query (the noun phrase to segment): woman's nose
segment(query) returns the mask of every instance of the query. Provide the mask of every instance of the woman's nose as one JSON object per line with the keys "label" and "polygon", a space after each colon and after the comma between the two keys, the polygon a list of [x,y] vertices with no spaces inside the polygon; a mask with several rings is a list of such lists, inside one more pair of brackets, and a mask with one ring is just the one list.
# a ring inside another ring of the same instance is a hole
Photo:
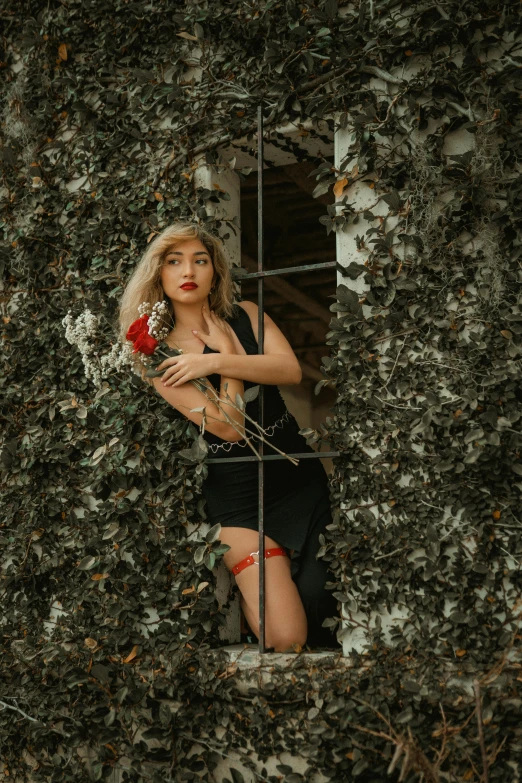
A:
{"label": "woman's nose", "polygon": [[193,267],[190,263],[186,263],[183,267],[182,272],[183,276],[186,277],[193,277],[194,275],[194,271]]}

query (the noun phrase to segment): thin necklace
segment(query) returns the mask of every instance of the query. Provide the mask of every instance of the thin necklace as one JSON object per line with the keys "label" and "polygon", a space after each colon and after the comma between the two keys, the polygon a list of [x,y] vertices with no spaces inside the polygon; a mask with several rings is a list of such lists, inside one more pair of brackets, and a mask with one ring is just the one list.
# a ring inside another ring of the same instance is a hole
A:
{"label": "thin necklace", "polygon": [[173,348],[174,347],[182,353],[183,353],[183,349],[180,348],[175,341],[172,340],[172,337],[170,338],[174,344]]}

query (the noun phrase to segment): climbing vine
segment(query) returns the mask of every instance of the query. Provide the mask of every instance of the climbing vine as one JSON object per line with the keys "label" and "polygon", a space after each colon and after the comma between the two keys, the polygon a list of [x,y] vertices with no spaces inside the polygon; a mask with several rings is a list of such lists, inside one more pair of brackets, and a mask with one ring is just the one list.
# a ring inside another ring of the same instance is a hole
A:
{"label": "climbing vine", "polygon": [[[518,3],[481,0],[407,3],[400,0],[219,2],[26,1],[21,9],[2,2],[1,117],[2,420],[0,746],[4,774],[18,781],[141,780],[309,780],[315,771],[330,780],[516,781],[520,748],[521,430],[521,155],[519,79],[522,57]],[[219,649],[228,607],[217,602],[215,566],[223,555],[217,530],[209,530],[199,489],[206,469],[194,429],[133,375],[112,380],[99,392],[89,383],[60,326],[65,313],[88,307],[103,319],[107,346],[114,340],[117,303],[131,271],[154,234],[180,217],[218,228],[207,206],[228,194],[196,187],[198,156],[216,164],[222,147],[240,138],[253,148],[257,105],[263,105],[267,135],[286,124],[322,121],[351,133],[350,151],[338,166],[317,160],[315,195],[336,194],[321,221],[325,229],[354,235],[361,263],[340,264],[324,379],[337,390],[337,403],[320,434],[340,452],[331,481],[334,521],[320,551],[329,564],[340,614],[330,620],[352,655],[310,662],[305,651],[284,666],[270,661],[245,693],[245,673]],[[360,187],[373,198],[360,207]]]}

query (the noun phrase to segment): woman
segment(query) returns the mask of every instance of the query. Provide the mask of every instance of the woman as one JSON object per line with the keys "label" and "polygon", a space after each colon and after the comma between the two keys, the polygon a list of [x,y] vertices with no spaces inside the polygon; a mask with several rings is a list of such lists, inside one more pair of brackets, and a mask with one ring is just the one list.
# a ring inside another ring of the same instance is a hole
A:
{"label": "woman", "polygon": [[[238,407],[229,403],[252,386],[265,385],[264,424],[266,433],[265,454],[275,453],[270,444],[287,453],[310,452],[294,418],[288,412],[276,386],[300,383],[301,368],[286,338],[267,314],[264,319],[264,353],[258,356],[257,335],[258,323],[257,306],[251,302],[233,303],[233,286],[220,241],[203,229],[189,223],[177,223],[164,230],[150,245],[128,284],[121,305],[120,320],[123,337],[137,315],[140,303],[166,301],[174,324],[165,341],[183,352],[157,365],[165,373],[152,381],[160,396],[199,427],[205,415],[205,435],[211,457],[247,456],[252,453],[243,435],[253,428],[247,418],[258,419],[258,399],[246,403],[246,417]],[[297,466],[286,459],[265,462],[265,645],[278,651],[293,649],[292,644],[337,647],[336,637],[321,624],[326,617],[336,614],[337,603],[325,586],[328,576],[326,563],[316,559],[320,535],[331,521],[326,473],[319,459],[302,459]],[[255,565],[258,546],[258,466],[256,462],[210,464],[204,486],[209,522],[221,524],[220,540],[231,548],[224,555],[225,566],[235,574],[244,614],[253,632],[259,637],[259,569]],[[219,404],[212,403],[190,380],[206,378],[219,396]]]}

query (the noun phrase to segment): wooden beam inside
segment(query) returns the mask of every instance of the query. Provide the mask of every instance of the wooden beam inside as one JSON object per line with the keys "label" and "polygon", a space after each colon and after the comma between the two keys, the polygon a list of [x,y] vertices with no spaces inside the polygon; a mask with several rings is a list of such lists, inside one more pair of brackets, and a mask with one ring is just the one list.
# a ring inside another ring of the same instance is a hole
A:
{"label": "wooden beam inside", "polygon": [[299,362],[303,375],[304,376],[313,380],[316,381],[324,380],[325,376],[321,373],[319,369],[308,363],[300,360]]}
{"label": "wooden beam inside", "polygon": [[[302,162],[299,164],[280,166],[286,177],[292,181],[306,193],[311,196],[318,183],[316,179],[308,176],[311,172],[317,168],[316,164],[309,162]],[[314,200],[325,205],[329,205],[334,203],[334,198],[332,194],[328,192],[314,199]]]}

